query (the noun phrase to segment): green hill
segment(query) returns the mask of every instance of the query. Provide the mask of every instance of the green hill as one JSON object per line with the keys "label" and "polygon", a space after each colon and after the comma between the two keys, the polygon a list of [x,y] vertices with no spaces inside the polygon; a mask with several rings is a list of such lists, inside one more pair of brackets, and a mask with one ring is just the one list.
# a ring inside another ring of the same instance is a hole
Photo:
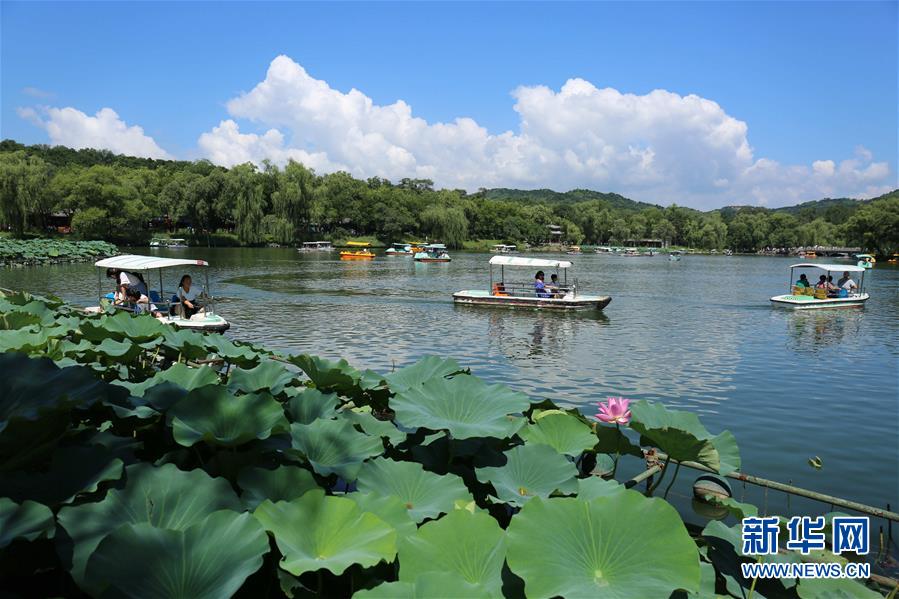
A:
{"label": "green hill", "polygon": [[637,211],[655,206],[654,204],[632,200],[616,193],[607,193],[584,189],[575,189],[565,192],[560,192],[548,189],[527,190],[503,188],[484,189],[481,193],[485,199],[512,201],[527,203],[570,204],[587,201],[599,200],[605,202],[612,208],[629,211]]}

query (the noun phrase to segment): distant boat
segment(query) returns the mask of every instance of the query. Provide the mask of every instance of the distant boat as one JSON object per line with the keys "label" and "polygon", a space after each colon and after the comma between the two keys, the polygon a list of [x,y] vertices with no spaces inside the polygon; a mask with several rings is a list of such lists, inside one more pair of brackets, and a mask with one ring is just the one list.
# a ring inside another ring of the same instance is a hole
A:
{"label": "distant boat", "polygon": [[579,246],[573,245],[575,246],[570,246],[566,252],[566,254],[571,255],[578,255],[582,254],[582,250],[580,246]]}
{"label": "distant boat", "polygon": [[513,245],[503,244],[497,244],[491,247],[491,253],[506,254],[513,253],[517,251],[517,246]]}
{"label": "distant boat", "polygon": [[340,252],[340,260],[346,261],[353,260],[373,260],[375,256],[371,249],[371,244],[367,242],[357,242],[351,241],[346,243],[347,247],[360,248],[355,250],[344,250]]}
{"label": "distant boat", "polygon": [[684,252],[680,250],[673,250],[669,252],[668,260],[674,262],[681,261]]}
{"label": "distant boat", "polygon": [[791,288],[791,293],[770,298],[772,305],[794,309],[803,309],[863,306],[869,298],[868,294],[864,292],[864,267],[838,264],[802,263],[790,265],[790,282],[794,281],[793,269],[818,269],[828,274],[832,272],[839,273],[845,272],[861,274],[861,278],[857,285],[849,289],[842,288],[832,291],[822,288],[805,287],[793,284]]}
{"label": "distant boat", "polygon": [[166,248],[170,249],[185,248],[189,247],[185,239],[175,238],[153,238],[148,245],[152,248]]}
{"label": "distant boat", "polygon": [[331,241],[314,241],[310,242],[304,242],[301,247],[297,248],[299,252],[329,252],[333,251],[333,247]]}
{"label": "distant boat", "polygon": [[414,253],[411,244],[405,243],[394,243],[391,248],[388,248],[385,253],[388,256],[412,256]]}
{"label": "distant boat", "polygon": [[414,258],[415,262],[450,262],[451,258],[444,244],[430,244],[422,248],[420,252],[415,253]]}
{"label": "distant boat", "polygon": [[869,269],[873,268],[876,262],[876,258],[870,254],[856,254],[857,266],[865,269]]}

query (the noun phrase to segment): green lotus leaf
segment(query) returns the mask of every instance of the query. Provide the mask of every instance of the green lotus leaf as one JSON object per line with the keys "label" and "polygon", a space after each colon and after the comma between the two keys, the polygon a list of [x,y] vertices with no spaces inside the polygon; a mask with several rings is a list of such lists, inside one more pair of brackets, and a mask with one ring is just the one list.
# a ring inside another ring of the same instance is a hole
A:
{"label": "green lotus leaf", "polygon": [[59,326],[45,327],[38,325],[33,325],[24,329],[10,330],[0,330],[0,352],[7,352],[11,351],[28,353],[43,350],[50,340],[63,337],[72,331],[64,327]]}
{"label": "green lotus leaf", "polygon": [[241,391],[249,393],[260,390],[267,390],[273,395],[277,395],[283,391],[285,387],[291,383],[296,375],[277,362],[268,360],[249,370],[239,368],[232,370],[228,382],[228,388],[234,392]]}
{"label": "green lotus leaf", "polygon": [[147,523],[139,523],[122,526],[104,538],[89,559],[87,568],[88,588],[105,588],[104,596],[147,598],[215,599],[232,596],[252,573],[259,569],[269,548],[268,538],[257,520],[249,514],[222,510],[210,514],[200,521],[182,529],[169,530],[155,527]]}
{"label": "green lotus leaf", "polygon": [[52,412],[66,412],[75,408],[87,408],[99,400],[111,397],[124,397],[126,393],[97,379],[89,369],[82,367],[58,368],[51,360],[30,358],[21,354],[0,354],[0,378],[3,382],[3,392],[0,396],[0,435],[11,422],[20,420],[37,421]]}
{"label": "green lotus leaf", "polygon": [[42,537],[52,538],[55,530],[55,521],[52,511],[46,506],[36,502],[28,500],[18,504],[6,497],[0,497],[0,550],[17,539],[32,541]]}
{"label": "green lotus leaf", "polygon": [[5,330],[15,330],[34,325],[42,324],[42,317],[31,313],[4,310],[0,304],[0,329]]}
{"label": "green lotus leaf", "polygon": [[455,510],[441,518],[422,525],[415,534],[401,540],[399,544],[400,581],[414,582],[420,574],[445,572],[454,574],[468,583],[482,586],[488,593],[501,595],[502,580],[501,575],[506,555],[505,534],[493,517],[483,512],[470,512],[466,510]]}
{"label": "green lotus leaf", "polygon": [[856,580],[850,579],[802,579],[795,589],[800,599],[883,599],[883,595],[868,588]]}
{"label": "green lotus leaf", "polygon": [[[637,493],[623,493],[586,501],[576,498],[533,499],[513,518],[507,530],[508,542],[507,558],[510,569],[525,581],[525,594],[530,598],[571,597],[635,598],[666,597],[679,588],[692,593],[699,589],[700,575],[698,551],[676,510],[663,500],[646,498]],[[651,556],[651,568],[647,564],[647,556]]]}
{"label": "green lotus leaf", "polygon": [[208,385],[193,390],[169,409],[168,416],[176,443],[189,447],[201,441],[211,444],[230,447],[240,445],[255,439],[267,439],[271,434],[287,430],[288,423],[281,406],[267,391],[237,396],[231,394],[224,386]]}
{"label": "green lotus leaf", "polygon": [[302,424],[310,424],[317,419],[331,419],[336,417],[339,400],[335,393],[326,394],[314,388],[306,388],[291,397],[287,404],[287,413],[291,421]]}
{"label": "green lotus leaf", "polygon": [[528,444],[544,444],[550,446],[559,453],[572,456],[577,456],[596,445],[598,441],[590,426],[586,424],[573,415],[562,412],[548,414],[544,412],[535,418],[534,422],[529,424],[518,433]]}
{"label": "green lotus leaf", "polygon": [[313,490],[290,502],[281,501],[276,503],[266,500],[253,513],[265,529],[271,532],[283,556],[279,566],[294,575],[325,569],[337,575],[341,574],[352,565],[372,566],[383,560],[391,561],[396,553],[396,532],[394,528],[372,513],[362,511],[355,501],[342,497],[326,496],[323,490]]}
{"label": "green lotus leaf", "polygon": [[224,509],[242,511],[242,505],[228,482],[220,478],[212,479],[202,470],[182,471],[171,463],[157,468],[142,463],[126,467],[126,483],[124,488],[110,490],[102,501],[61,508],[58,514],[58,521],[74,542],[71,573],[75,581],[84,588],[85,581],[84,574],[88,559],[105,536],[123,524],[146,523],[159,528],[181,530],[199,521],[212,512]]}
{"label": "green lotus leaf", "polygon": [[663,404],[639,401],[630,405],[632,416],[630,426],[673,459],[680,461],[695,461],[713,469],[723,475],[736,471],[740,466],[740,459],[734,436],[727,430],[716,436],[712,436],[701,423],[696,415],[689,412],[668,410]]}
{"label": "green lotus leaf", "polygon": [[373,588],[360,591],[353,595],[353,599],[426,599],[443,598],[492,599],[502,597],[502,595],[489,593],[487,589],[480,585],[467,583],[458,576],[451,573],[430,572],[419,576],[412,582],[400,581],[383,583]]}
{"label": "green lotus leaf", "polygon": [[316,473],[326,476],[332,474],[336,474],[348,481],[354,480],[363,461],[384,452],[384,447],[380,438],[358,432],[348,420],[323,420],[319,419],[308,425],[293,423],[290,427],[293,448],[299,452],[309,461]]}
{"label": "green lotus leaf", "polygon": [[267,498],[273,501],[288,501],[298,498],[308,491],[319,487],[313,476],[309,471],[299,467],[283,465],[271,470],[257,467],[246,468],[240,471],[237,481],[238,485],[242,490],[241,499],[248,509],[254,509]]}
{"label": "green lotus leaf", "polygon": [[397,393],[416,387],[433,378],[444,378],[464,371],[455,359],[445,359],[435,356],[426,356],[416,362],[384,377],[385,381],[392,392]]}
{"label": "green lotus leaf", "polygon": [[18,501],[32,499],[48,505],[71,502],[78,494],[94,492],[102,482],[121,479],[124,469],[122,460],[112,456],[106,448],[77,446],[76,447],[60,447],[53,455],[49,468],[42,472],[23,472],[5,473],[0,480],[0,494]]}
{"label": "green lotus leaf", "polygon": [[314,356],[304,354],[290,357],[289,361],[302,369],[317,388],[326,391],[335,391],[346,393],[354,389],[359,382],[361,374],[343,359],[334,362]]}
{"label": "green lotus leaf", "polygon": [[390,443],[395,446],[403,442],[406,438],[406,433],[398,429],[393,422],[376,418],[371,412],[371,408],[367,406],[362,408],[348,409],[342,411],[341,415],[357,426],[366,433],[372,436],[387,438]]}
{"label": "green lotus leaf", "polygon": [[215,335],[204,335],[203,338],[208,352],[213,353],[243,368],[250,367],[258,363],[260,359],[260,353],[248,345],[236,343],[223,335],[213,334]]}
{"label": "green lotus leaf", "polygon": [[473,501],[472,497],[461,478],[451,474],[441,475],[425,470],[420,464],[412,462],[401,462],[384,458],[368,461],[360,471],[357,482],[357,487],[360,492],[373,492],[382,495],[394,495],[403,502],[411,518],[417,523],[429,518],[435,518],[441,514],[453,511],[455,500]]}
{"label": "green lotus leaf", "polygon": [[594,476],[584,479],[578,479],[577,483],[578,487],[577,498],[588,501],[598,497],[614,496],[623,493],[627,490],[625,486],[613,480],[606,480],[599,477]]}
{"label": "green lotus leaf", "polygon": [[100,341],[110,337],[117,340],[123,340],[128,339],[135,342],[142,342],[157,338],[163,338],[168,327],[149,315],[135,316],[125,311],[118,311],[113,316],[105,315],[97,319],[85,319],[82,323],[80,329],[83,336],[92,341]]}
{"label": "green lotus leaf", "polygon": [[573,494],[577,489],[577,469],[571,461],[548,445],[538,444],[534,445],[519,445],[505,452],[506,464],[499,467],[485,467],[476,469],[476,475],[479,481],[492,484],[500,501],[516,506],[521,506],[534,497],[548,497],[556,491],[566,494]]}
{"label": "green lotus leaf", "polygon": [[129,390],[131,394],[137,397],[143,397],[147,390],[161,383],[166,382],[172,383],[188,391],[205,386],[219,383],[219,377],[216,371],[209,367],[204,366],[198,367],[191,367],[179,362],[157,373],[152,377],[140,383],[132,383],[125,381],[116,381],[112,384],[120,385]]}
{"label": "green lotus leaf", "polygon": [[136,357],[142,351],[139,346],[128,341],[117,341],[107,338],[98,344],[92,345],[84,353],[85,357],[92,360],[100,356],[108,358],[116,359],[123,362],[129,361]]}
{"label": "green lotus leaf", "polygon": [[398,540],[415,533],[417,529],[416,523],[412,519],[402,500],[395,496],[389,495],[382,495],[375,493],[368,493],[354,492],[344,496],[357,503],[362,511],[371,512],[396,529]]}
{"label": "green lotus leaf", "polygon": [[496,437],[501,439],[514,435],[525,423],[525,418],[513,415],[525,411],[530,405],[530,399],[525,395],[501,385],[488,385],[476,377],[468,376],[459,376],[451,379],[433,378],[418,386],[397,394],[388,402],[396,415],[396,423],[407,428],[426,428],[432,430],[448,430],[455,439],[466,439],[474,437]]}
{"label": "green lotus leaf", "polygon": [[643,451],[639,445],[632,443],[623,430],[613,426],[597,425],[595,430],[599,443],[594,447],[595,451],[601,454],[609,454],[630,455],[643,459],[644,455]]}
{"label": "green lotus leaf", "polygon": [[199,332],[185,329],[180,329],[173,327],[168,327],[164,330],[163,341],[164,345],[179,353],[182,358],[194,360],[206,358],[209,353],[206,340],[205,335]]}

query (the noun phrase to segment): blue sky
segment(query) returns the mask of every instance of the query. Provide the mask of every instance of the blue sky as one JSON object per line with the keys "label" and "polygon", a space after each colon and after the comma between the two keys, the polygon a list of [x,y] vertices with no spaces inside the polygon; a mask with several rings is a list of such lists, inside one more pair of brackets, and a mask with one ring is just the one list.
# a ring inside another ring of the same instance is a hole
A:
{"label": "blue sky", "polygon": [[[179,158],[213,157],[223,163],[249,159],[306,157],[321,171],[345,168],[358,175],[427,176],[449,186],[471,187],[502,185],[563,188],[579,186],[622,192],[665,204],[668,198],[701,207],[736,202],[774,205],[829,195],[869,195],[897,186],[897,3],[860,2],[420,3],[221,3],[3,2],[1,136],[27,143],[105,144],[112,149],[151,148]],[[292,109],[292,98],[307,98],[315,86],[303,74],[327,87],[326,104],[340,103],[354,87],[378,107],[402,100],[427,126],[410,138],[384,130],[404,122],[369,114],[350,116]],[[264,80],[274,58],[285,55],[303,71],[264,98],[248,96],[238,107],[228,104]],[[143,136],[126,143],[77,120],[92,117],[102,108],[111,108],[126,127],[141,126]],[[449,140],[430,126],[459,118],[470,117],[487,137],[454,130]],[[462,165],[433,147],[444,142],[454,152],[483,157]],[[690,94],[718,105],[720,113],[710,115],[708,106],[684,106]],[[379,138],[366,153],[357,151],[366,141],[352,137],[360,129]],[[572,79],[583,79],[592,89],[560,90]],[[225,120],[236,124],[230,138],[213,131]],[[274,129],[282,140],[248,138]],[[612,99],[593,92],[607,87],[623,95]],[[647,96],[657,88],[673,94],[665,99]],[[403,160],[381,161],[380,155],[399,153]],[[536,91],[541,85],[553,92],[548,100]],[[75,109],[68,116],[47,109]],[[515,140],[495,139],[508,130]],[[512,97],[519,85],[531,91]]]}

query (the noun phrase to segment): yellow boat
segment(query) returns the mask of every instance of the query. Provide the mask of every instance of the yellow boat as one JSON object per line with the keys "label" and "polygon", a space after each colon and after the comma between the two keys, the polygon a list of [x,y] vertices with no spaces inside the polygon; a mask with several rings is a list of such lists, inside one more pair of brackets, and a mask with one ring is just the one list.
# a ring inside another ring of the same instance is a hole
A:
{"label": "yellow boat", "polygon": [[361,248],[357,250],[344,250],[340,252],[340,260],[370,260],[374,259],[375,255],[371,250],[371,244],[367,242],[358,242],[350,241],[346,244],[348,247]]}

